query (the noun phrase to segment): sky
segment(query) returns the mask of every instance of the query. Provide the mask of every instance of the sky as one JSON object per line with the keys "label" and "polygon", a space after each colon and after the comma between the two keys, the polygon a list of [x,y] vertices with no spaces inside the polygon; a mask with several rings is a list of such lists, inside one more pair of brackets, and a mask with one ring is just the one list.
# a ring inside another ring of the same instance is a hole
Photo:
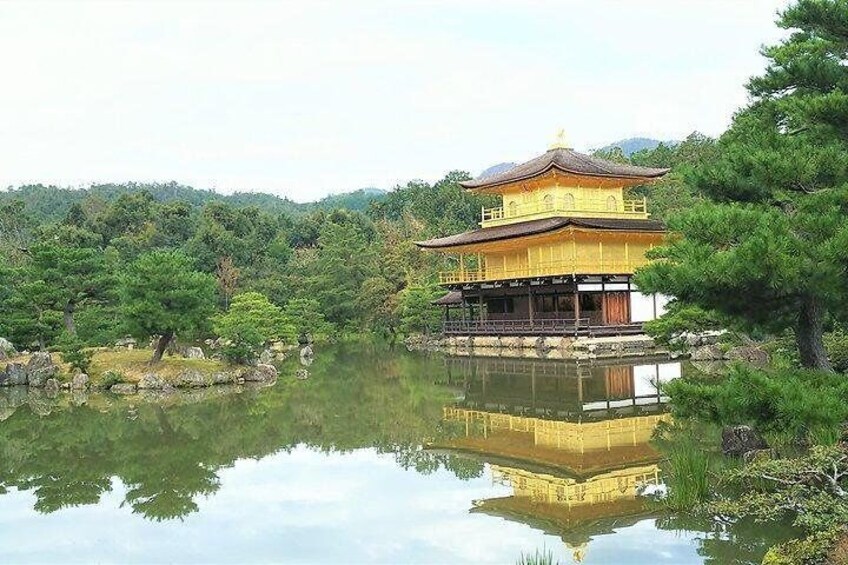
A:
{"label": "sky", "polygon": [[414,2],[381,1],[213,2],[28,2],[0,1],[0,188],[36,182],[79,187],[101,182],[172,181],[226,193],[238,190],[268,192],[303,202],[362,187],[390,188],[414,179],[436,180],[455,168],[475,174],[502,161],[523,161],[544,152],[562,127],[574,148],[585,151],[634,135],[677,140],[696,130],[717,137],[728,125],[735,110],[746,103],[745,81],[766,66],[758,48],[783,36],[773,21],[787,0],[610,0]]}

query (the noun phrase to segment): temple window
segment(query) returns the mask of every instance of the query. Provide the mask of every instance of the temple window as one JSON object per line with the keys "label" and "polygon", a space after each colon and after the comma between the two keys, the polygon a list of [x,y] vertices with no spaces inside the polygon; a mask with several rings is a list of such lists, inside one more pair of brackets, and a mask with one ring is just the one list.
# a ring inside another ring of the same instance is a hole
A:
{"label": "temple window", "polygon": [[607,199],[607,211],[616,211],[617,209],[617,200],[615,196],[609,196]]}
{"label": "temple window", "polygon": [[543,201],[544,210],[549,211],[553,210],[554,208],[554,199],[553,195],[549,194],[548,194],[544,196]]}
{"label": "temple window", "polygon": [[518,214],[518,204],[514,201],[510,201],[507,208],[509,217],[510,216],[517,216]]}
{"label": "temple window", "polygon": [[575,200],[574,195],[570,193],[566,193],[563,198],[564,208],[566,210],[573,210],[575,207]]}

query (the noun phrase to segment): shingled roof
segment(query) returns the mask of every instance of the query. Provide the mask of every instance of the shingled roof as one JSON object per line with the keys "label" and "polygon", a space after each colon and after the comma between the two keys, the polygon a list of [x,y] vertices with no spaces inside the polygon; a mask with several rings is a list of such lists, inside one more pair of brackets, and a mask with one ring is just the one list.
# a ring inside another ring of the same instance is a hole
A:
{"label": "shingled roof", "polygon": [[437,299],[430,302],[433,305],[449,306],[462,304],[463,300],[462,297],[462,293],[458,291],[451,291]]}
{"label": "shingled roof", "polygon": [[417,242],[416,245],[423,248],[444,248],[472,244],[476,244],[546,233],[569,227],[585,228],[605,230],[621,230],[645,232],[662,232],[666,230],[663,223],[655,220],[598,218],[579,218],[555,217],[528,221],[493,227],[477,229],[459,234]]}
{"label": "shingled roof", "polygon": [[542,155],[505,171],[488,177],[458,183],[463,187],[469,189],[487,188],[529,179],[554,169],[567,173],[586,176],[608,178],[643,179],[647,180],[659,178],[670,170],[666,168],[652,168],[618,163],[580,153],[571,149],[561,148],[553,148]]}

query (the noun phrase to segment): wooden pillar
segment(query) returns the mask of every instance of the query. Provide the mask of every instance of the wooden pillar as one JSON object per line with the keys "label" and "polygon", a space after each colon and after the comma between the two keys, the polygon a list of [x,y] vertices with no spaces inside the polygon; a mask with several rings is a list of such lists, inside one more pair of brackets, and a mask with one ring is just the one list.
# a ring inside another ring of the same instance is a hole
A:
{"label": "wooden pillar", "polygon": [[601,281],[601,294],[602,298],[601,305],[602,309],[601,316],[602,324],[607,326],[608,322],[608,310],[609,310],[606,290],[605,289],[605,282],[602,276]]}
{"label": "wooden pillar", "polygon": [[579,299],[578,284],[576,278],[574,281],[574,296],[573,305],[575,320],[575,335],[579,326],[580,310]]}
{"label": "wooden pillar", "polygon": [[528,287],[528,305],[529,319],[532,328],[534,321],[534,296],[532,291],[532,287]]}
{"label": "wooden pillar", "polygon": [[483,298],[482,292],[482,288],[479,295],[478,304],[479,311],[478,314],[478,319],[481,321],[485,320],[484,319]]}

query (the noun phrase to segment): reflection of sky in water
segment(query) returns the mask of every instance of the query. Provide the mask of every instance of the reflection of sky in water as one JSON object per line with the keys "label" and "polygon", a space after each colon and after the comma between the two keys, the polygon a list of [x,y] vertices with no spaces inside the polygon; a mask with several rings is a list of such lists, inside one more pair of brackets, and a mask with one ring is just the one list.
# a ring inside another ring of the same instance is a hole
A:
{"label": "reflection of sky in water", "polygon": [[[98,503],[43,515],[33,512],[34,494],[12,491],[0,498],[0,562],[335,562],[431,563],[460,562],[514,563],[521,553],[547,547],[563,563],[572,563],[571,554],[561,540],[525,525],[482,514],[469,514],[473,500],[510,495],[511,488],[492,484],[489,470],[480,478],[463,482],[444,469],[428,476],[398,467],[391,455],[381,455],[367,448],[350,453],[326,455],[300,446],[289,453],[280,453],[258,460],[240,460],[232,467],[219,470],[222,488],[211,497],[198,500],[200,510],[181,521],[151,522],[131,513],[130,507],[119,508],[126,491],[120,483]],[[589,544],[583,563],[700,563],[693,534],[658,530],[650,518],[610,535],[595,537]]]}

